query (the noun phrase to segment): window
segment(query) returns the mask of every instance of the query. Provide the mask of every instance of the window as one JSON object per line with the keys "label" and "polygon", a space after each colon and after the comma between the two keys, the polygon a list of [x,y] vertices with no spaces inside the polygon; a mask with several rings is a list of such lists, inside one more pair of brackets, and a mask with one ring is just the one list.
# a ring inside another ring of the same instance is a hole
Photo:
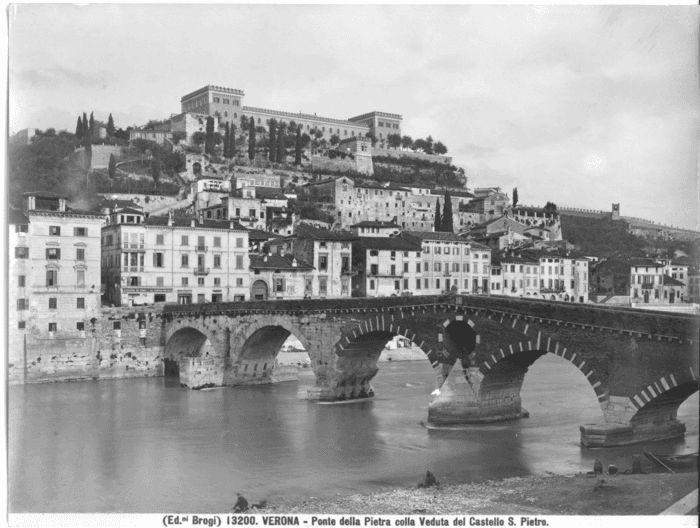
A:
{"label": "window", "polygon": [[275,278],[274,281],[274,291],[280,293],[284,292],[284,279],[282,278]]}
{"label": "window", "polygon": [[453,272],[454,272],[458,273],[460,268],[459,263],[453,263]]}
{"label": "window", "polygon": [[238,237],[237,239],[236,237],[236,247],[238,248],[242,248],[243,246],[243,238]]}
{"label": "window", "polygon": [[464,273],[468,273],[470,271],[469,267],[470,269],[469,263],[464,263],[463,266],[463,271]]}
{"label": "window", "polygon": [[409,289],[409,279],[404,279],[403,282],[403,287],[406,291],[407,290]]}
{"label": "window", "polygon": [[220,286],[221,284],[221,278],[217,277],[215,278],[214,279],[214,286]]}
{"label": "window", "polygon": [[215,254],[214,257],[214,265],[213,263],[214,268],[221,268],[221,255],[217,254]]}
{"label": "window", "polygon": [[48,305],[49,309],[57,309],[57,298],[53,297],[51,297],[50,296]]}
{"label": "window", "polygon": [[327,279],[326,277],[322,277],[320,278],[319,279],[319,294],[323,296],[327,295]]}
{"label": "window", "polygon": [[256,216],[256,210],[254,209],[249,209],[249,217],[251,218],[255,218]]}
{"label": "window", "polygon": [[49,235],[52,236],[60,236],[60,226],[50,226],[49,229]]}
{"label": "window", "polygon": [[24,321],[19,321],[18,324],[18,329],[25,329],[26,325],[26,322]]}
{"label": "window", "polygon": [[76,260],[83,261],[85,260],[85,249],[83,248],[77,248],[76,251]]}
{"label": "window", "polygon": [[189,267],[189,255],[187,254],[181,254],[181,267]]}
{"label": "window", "polygon": [[131,286],[139,286],[140,284],[140,282],[139,277],[135,276],[131,276],[133,277],[128,277],[128,285]]}
{"label": "window", "polygon": [[430,247],[427,246],[423,248],[423,252],[427,254],[430,254]]}
{"label": "window", "polygon": [[237,278],[236,279],[236,286],[241,287],[243,286],[243,278],[239,278],[241,277]]}
{"label": "window", "polygon": [[74,236],[79,237],[84,237],[88,236],[87,232],[87,228],[81,227],[75,227],[74,230]]}
{"label": "window", "polygon": [[188,236],[182,236],[181,239],[181,246],[188,246],[189,244]]}
{"label": "window", "polygon": [[422,263],[418,262],[416,264],[416,272],[419,273],[421,272],[421,264]]}
{"label": "window", "polygon": [[77,273],[77,285],[80,286],[85,286],[85,271],[83,270],[79,270],[75,273]]}
{"label": "window", "polygon": [[153,254],[153,266],[156,267],[160,268],[164,267],[164,254],[159,252],[157,252]]}
{"label": "window", "polygon": [[392,264],[391,267],[390,272],[391,270],[391,275],[394,276],[396,275],[396,265]]}
{"label": "window", "polygon": [[56,270],[47,270],[46,275],[46,286],[49,287],[54,287],[58,286],[57,275],[58,271]]}
{"label": "window", "polygon": [[369,281],[369,289],[374,290],[375,288],[375,282],[373,279]]}
{"label": "window", "polygon": [[214,237],[214,247],[221,247],[221,237]]}
{"label": "window", "polygon": [[198,285],[200,286],[204,286],[204,277],[198,277]]}
{"label": "window", "polygon": [[438,289],[440,289],[440,279],[435,279],[435,287]]}
{"label": "window", "polygon": [[85,298],[77,298],[77,301],[76,308],[80,309],[84,309],[85,307]]}
{"label": "window", "polygon": [[400,286],[400,282],[399,280],[395,280],[394,285],[396,291],[397,289],[397,291],[401,289]]}
{"label": "window", "polygon": [[19,298],[18,300],[17,298],[17,310],[27,310],[29,307],[28,299],[23,298]]}
{"label": "window", "polygon": [[164,286],[164,277],[157,277],[156,280],[156,285],[160,287]]}
{"label": "window", "polygon": [[166,295],[164,294],[154,294],[154,301],[155,303],[162,302],[166,302]]}
{"label": "window", "polygon": [[378,255],[378,250],[370,250],[370,256],[373,257],[377,257]]}
{"label": "window", "polygon": [[57,323],[53,322],[55,323],[48,323],[48,328],[49,332],[56,332],[57,330]]}
{"label": "window", "polygon": [[60,260],[60,249],[58,248],[47,248],[46,251],[46,259],[49,260]]}
{"label": "window", "polygon": [[378,273],[378,265],[376,264],[371,264],[370,267],[370,275],[377,275]]}
{"label": "window", "polygon": [[15,232],[18,233],[27,233],[28,231],[28,224],[16,224],[15,227]]}
{"label": "window", "polygon": [[435,262],[434,265],[434,271],[436,272],[440,272],[442,270],[441,265],[441,263],[437,262]]}
{"label": "window", "polygon": [[328,265],[328,256],[326,255],[320,255],[319,258],[319,270],[322,271],[327,271]]}
{"label": "window", "polygon": [[113,321],[113,330],[121,330],[121,321]]}
{"label": "window", "polygon": [[187,286],[189,285],[187,277],[182,277],[181,280],[181,285],[183,286]]}
{"label": "window", "polygon": [[236,255],[236,263],[235,268],[238,269],[243,269],[243,260],[244,256],[242,255]]}
{"label": "window", "polygon": [[26,285],[26,276],[24,275],[19,275],[18,278],[18,287],[25,287]]}
{"label": "window", "polygon": [[28,252],[28,247],[15,247],[15,258],[20,259],[27,259],[29,251]]}
{"label": "window", "polygon": [[156,245],[164,245],[164,235],[160,234],[158,235],[156,235]]}

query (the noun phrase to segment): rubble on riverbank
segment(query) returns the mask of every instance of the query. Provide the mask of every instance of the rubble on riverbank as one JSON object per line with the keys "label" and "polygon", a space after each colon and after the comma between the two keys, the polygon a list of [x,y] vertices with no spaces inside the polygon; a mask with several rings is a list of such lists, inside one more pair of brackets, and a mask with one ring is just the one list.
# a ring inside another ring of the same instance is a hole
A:
{"label": "rubble on riverbank", "polygon": [[393,489],[376,493],[356,494],[329,500],[311,498],[299,504],[271,506],[270,510],[289,513],[428,515],[482,515],[537,514],[560,515],[656,515],[697,488],[697,472],[675,474],[605,475],[596,478],[585,474],[565,476],[555,475],[540,477],[517,477],[475,483],[426,488]]}

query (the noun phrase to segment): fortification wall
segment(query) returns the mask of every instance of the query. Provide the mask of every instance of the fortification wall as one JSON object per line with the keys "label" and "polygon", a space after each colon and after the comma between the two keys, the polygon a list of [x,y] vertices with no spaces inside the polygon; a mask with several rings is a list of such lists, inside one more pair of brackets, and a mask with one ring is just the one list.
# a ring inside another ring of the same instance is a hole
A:
{"label": "fortification wall", "polygon": [[10,348],[8,371],[10,384],[37,383],[59,381],[158,376],[163,375],[163,361],[164,339],[162,319],[162,305],[149,307],[103,308],[100,314],[86,323],[86,330],[62,337],[36,336],[27,336],[23,346]]}
{"label": "fortification wall", "polygon": [[315,156],[311,156],[311,165],[313,170],[326,170],[347,172],[348,171],[356,171],[356,165],[354,160],[346,159],[345,160],[339,159],[331,159]]}
{"label": "fortification wall", "polygon": [[395,158],[400,158],[405,157],[424,160],[433,162],[442,163],[448,165],[452,165],[452,158],[448,156],[432,155],[417,152],[387,149],[372,147],[372,156],[385,156]]}
{"label": "fortification wall", "polygon": [[611,218],[613,213],[600,210],[583,209],[579,208],[573,208],[559,207],[558,211],[560,215],[564,215],[580,217],[595,218],[600,219]]}

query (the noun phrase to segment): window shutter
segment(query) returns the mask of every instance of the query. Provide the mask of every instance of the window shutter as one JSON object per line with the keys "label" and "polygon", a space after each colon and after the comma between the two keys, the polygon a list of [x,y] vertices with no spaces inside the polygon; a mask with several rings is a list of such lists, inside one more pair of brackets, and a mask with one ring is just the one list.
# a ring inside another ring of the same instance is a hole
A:
{"label": "window shutter", "polygon": [[156,267],[157,265],[157,255],[154,251],[153,256],[153,267]]}

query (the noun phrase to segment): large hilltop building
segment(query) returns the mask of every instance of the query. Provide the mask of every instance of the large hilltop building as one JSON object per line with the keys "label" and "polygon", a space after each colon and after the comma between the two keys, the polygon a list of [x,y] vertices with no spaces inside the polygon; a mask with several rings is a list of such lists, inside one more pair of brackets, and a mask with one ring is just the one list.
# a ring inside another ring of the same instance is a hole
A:
{"label": "large hilltop building", "polygon": [[342,139],[359,136],[363,137],[371,132],[379,139],[385,139],[390,134],[401,134],[402,115],[376,111],[345,119],[321,117],[314,114],[297,113],[253,107],[243,105],[244,94],[242,90],[217,86],[208,85],[181,97],[181,113],[199,114],[217,117],[221,123],[230,122],[238,124],[241,116],[253,117],[257,125],[265,126],[268,120],[274,119],[287,122],[294,121],[302,126],[305,133],[315,129],[322,133],[324,138],[328,139],[335,134]]}

